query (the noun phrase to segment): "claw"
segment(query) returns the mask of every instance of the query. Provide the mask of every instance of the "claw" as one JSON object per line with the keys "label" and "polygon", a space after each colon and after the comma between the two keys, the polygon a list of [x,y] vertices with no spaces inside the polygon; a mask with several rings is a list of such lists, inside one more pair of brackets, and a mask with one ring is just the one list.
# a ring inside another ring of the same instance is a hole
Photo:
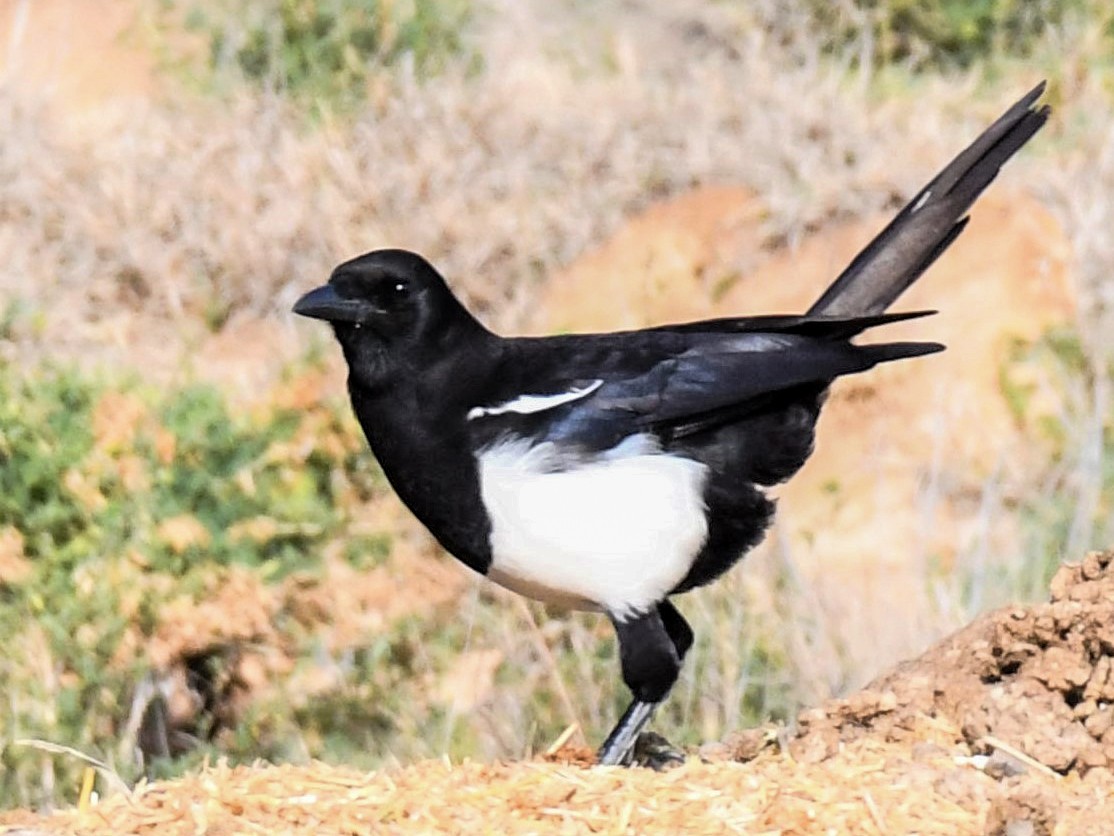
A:
{"label": "claw", "polygon": [[682,751],[675,747],[663,736],[655,732],[647,731],[639,735],[632,750],[632,763],[659,772],[667,771],[683,764],[686,759],[685,755]]}

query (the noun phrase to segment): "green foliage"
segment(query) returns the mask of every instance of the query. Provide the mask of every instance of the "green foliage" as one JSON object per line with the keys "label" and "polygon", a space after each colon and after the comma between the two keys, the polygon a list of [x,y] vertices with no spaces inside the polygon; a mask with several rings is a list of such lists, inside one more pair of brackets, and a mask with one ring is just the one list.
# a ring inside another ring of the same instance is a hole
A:
{"label": "green foliage", "polygon": [[364,98],[375,72],[410,59],[419,74],[435,73],[463,49],[461,32],[470,14],[470,0],[250,0],[238,2],[192,3],[185,7],[186,25],[207,42],[209,69],[218,76],[231,71],[260,86],[289,93],[318,106],[350,105]]}
{"label": "green foliage", "polygon": [[[0,740],[4,768],[0,770],[0,802],[43,803],[60,800],[35,794],[45,754],[10,743],[24,737],[53,740],[113,762],[133,690],[151,664],[144,651],[168,604],[211,594],[236,566],[272,581],[313,565],[327,542],[343,534],[347,508],[379,486],[377,470],[342,405],[303,396],[296,376],[269,401],[237,413],[215,389],[196,385],[158,396],[133,383],[112,387],[66,368],[30,373],[0,362],[0,641],[7,650],[0,659]],[[79,762],[57,761],[55,784],[63,794],[78,786]],[[382,556],[383,545],[366,536],[360,542]],[[126,777],[134,777],[134,764],[116,764]]]}
{"label": "green foliage", "polygon": [[868,54],[875,67],[902,62],[918,68],[969,67],[994,54],[1022,58],[1031,54],[1046,33],[1059,26],[1070,16],[1093,15],[1103,8],[1093,0],[859,0],[855,2],[832,3],[825,0],[806,0],[810,16],[831,49],[849,52],[860,59]]}

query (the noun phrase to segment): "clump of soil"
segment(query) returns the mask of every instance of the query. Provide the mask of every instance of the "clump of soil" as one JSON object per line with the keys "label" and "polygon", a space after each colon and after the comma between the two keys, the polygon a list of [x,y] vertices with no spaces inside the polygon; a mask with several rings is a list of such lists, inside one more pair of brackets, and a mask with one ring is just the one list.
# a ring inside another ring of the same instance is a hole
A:
{"label": "clump of soil", "polygon": [[[1114,832],[1114,818],[1088,819],[1090,804],[1111,800],[1114,771],[1114,552],[1092,552],[1080,563],[1065,564],[1051,581],[1051,601],[1030,607],[1010,606],[985,615],[915,659],[902,664],[855,694],[800,713],[793,731],[768,726],[741,733],[711,753],[747,761],[778,744],[793,760],[822,764],[860,741],[908,746],[913,759],[889,764],[894,773],[917,773],[916,762],[926,756],[947,752],[959,763],[976,767],[937,777],[957,803],[987,805],[987,832],[1006,833],[1013,822],[1026,822],[1026,833]],[[1063,830],[1064,817],[1072,817],[1083,830]],[[1065,791],[1067,786],[1094,788],[1079,797]],[[1062,777],[1085,778],[1082,784],[1063,782]]]}
{"label": "clump of soil", "polygon": [[[814,761],[828,757],[841,745],[868,735],[899,743],[916,739],[926,717],[944,721],[958,729],[964,742],[978,755],[1009,747],[1057,774],[1085,773],[1094,768],[1114,769],[1114,552],[1093,552],[1080,563],[1063,565],[1052,580],[1050,602],[1030,607],[1010,606],[985,615],[915,659],[904,663],[851,696],[802,713],[787,747],[796,758]],[[765,731],[750,730],[735,741],[735,754],[745,757]]]}

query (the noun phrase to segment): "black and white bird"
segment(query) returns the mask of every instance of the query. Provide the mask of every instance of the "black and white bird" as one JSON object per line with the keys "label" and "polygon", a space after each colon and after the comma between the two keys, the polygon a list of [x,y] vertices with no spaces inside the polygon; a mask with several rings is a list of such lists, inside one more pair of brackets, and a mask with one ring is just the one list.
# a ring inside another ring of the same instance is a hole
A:
{"label": "black and white bird", "polygon": [[929,354],[944,348],[934,342],[857,345],[851,340],[867,329],[931,313],[884,313],[891,303],[930,266],[966,226],[968,209],[1008,160],[1046,122],[1050,108],[1036,106],[1043,83],[1020,100],[933,179],[857,257],[804,315],[728,318],[614,333],[508,338],[493,334],[464,308],[435,269],[419,255],[401,250],[376,250],[339,265],[326,283],[298,300],[294,312],[331,322],[349,368],[348,386],[353,408],[380,466],[401,499],[449,553],[495,582],[531,598],[605,613],[617,632],[623,679],[634,699],[599,752],[601,764],[628,763],[637,738],[674,685],[694,634],[669,598],[716,580],[762,539],[775,509],[765,490],[796,474],[813,448],[816,421],[828,387],[839,376],[866,371],[879,363]]}

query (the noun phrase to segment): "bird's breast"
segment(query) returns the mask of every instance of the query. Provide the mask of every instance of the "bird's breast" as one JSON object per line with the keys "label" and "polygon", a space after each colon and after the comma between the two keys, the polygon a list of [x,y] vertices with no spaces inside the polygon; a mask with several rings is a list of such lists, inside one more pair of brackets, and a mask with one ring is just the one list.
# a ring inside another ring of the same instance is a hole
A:
{"label": "bird's breast", "polygon": [[603,609],[619,617],[645,611],[664,598],[683,579],[703,545],[709,532],[703,493],[709,468],[697,460],[662,452],[653,438],[636,434],[610,450],[591,454],[564,449],[552,442],[534,443],[527,439],[503,440],[478,453],[482,500],[491,523],[491,565],[487,575],[501,585],[531,597],[578,608]]}

